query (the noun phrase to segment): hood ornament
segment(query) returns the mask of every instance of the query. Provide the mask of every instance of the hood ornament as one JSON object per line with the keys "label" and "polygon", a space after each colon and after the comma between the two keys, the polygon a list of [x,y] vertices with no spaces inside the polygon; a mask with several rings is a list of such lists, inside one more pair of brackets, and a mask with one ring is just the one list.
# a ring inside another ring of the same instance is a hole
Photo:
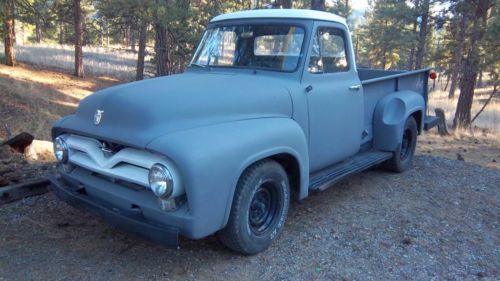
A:
{"label": "hood ornament", "polygon": [[95,114],[94,117],[94,125],[99,125],[101,122],[103,117],[104,111],[98,109]]}

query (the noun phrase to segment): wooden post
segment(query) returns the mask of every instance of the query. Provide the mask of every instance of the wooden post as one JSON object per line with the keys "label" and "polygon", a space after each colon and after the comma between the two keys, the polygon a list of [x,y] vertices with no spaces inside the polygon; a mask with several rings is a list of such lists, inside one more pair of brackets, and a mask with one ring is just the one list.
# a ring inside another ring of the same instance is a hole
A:
{"label": "wooden post", "polygon": [[437,126],[439,135],[444,136],[449,135],[449,134],[447,126],[445,114],[444,110],[440,108],[436,108],[435,111],[436,116],[439,118],[439,122]]}

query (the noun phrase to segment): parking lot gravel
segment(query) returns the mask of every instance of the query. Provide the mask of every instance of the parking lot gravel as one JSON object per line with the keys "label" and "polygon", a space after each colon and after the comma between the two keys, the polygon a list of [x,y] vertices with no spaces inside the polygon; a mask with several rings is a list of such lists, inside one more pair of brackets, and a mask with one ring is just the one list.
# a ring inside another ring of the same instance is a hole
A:
{"label": "parking lot gravel", "polygon": [[416,156],[414,168],[402,174],[395,174],[376,168],[355,176],[301,202],[292,204],[284,232],[266,252],[250,257],[239,255],[228,250],[213,236],[198,241],[182,240],[180,250],[167,249],[112,228],[101,221],[74,209],[55,199],[51,194],[30,198],[0,207],[0,280],[318,280],[498,280],[500,276],[500,170],[483,167],[465,162],[430,156]]}

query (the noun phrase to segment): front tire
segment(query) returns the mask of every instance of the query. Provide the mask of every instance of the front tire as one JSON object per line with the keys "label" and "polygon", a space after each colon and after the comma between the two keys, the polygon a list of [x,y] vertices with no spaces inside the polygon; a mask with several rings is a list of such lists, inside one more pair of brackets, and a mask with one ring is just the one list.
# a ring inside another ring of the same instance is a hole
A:
{"label": "front tire", "polygon": [[417,123],[414,117],[410,116],[406,121],[404,127],[402,139],[402,143],[394,153],[394,156],[385,163],[387,168],[392,171],[397,172],[402,172],[406,170],[411,166],[413,157],[415,152],[417,141],[418,128]]}
{"label": "front tire", "polygon": [[255,254],[266,250],[282,231],[288,213],[290,197],[290,186],[287,174],[281,165],[275,161],[271,160],[264,160],[254,164],[244,171],[239,180],[236,188],[230,215],[228,222],[225,228],[220,231],[218,235],[223,244],[235,251],[248,255]]}

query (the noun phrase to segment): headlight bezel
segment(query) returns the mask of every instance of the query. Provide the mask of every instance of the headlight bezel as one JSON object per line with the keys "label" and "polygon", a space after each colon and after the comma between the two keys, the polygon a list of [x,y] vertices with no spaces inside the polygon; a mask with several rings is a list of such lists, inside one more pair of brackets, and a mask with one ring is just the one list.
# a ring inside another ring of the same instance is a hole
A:
{"label": "headlight bezel", "polygon": [[67,144],[65,140],[62,136],[59,136],[54,139],[54,144],[53,142],[54,148],[54,154],[57,161],[64,164],[68,163],[69,157],[69,149]]}
{"label": "headlight bezel", "polygon": [[150,188],[157,197],[161,199],[166,199],[172,196],[174,192],[174,183],[172,174],[168,168],[164,164],[156,163],[150,168],[148,176],[148,180]]}

